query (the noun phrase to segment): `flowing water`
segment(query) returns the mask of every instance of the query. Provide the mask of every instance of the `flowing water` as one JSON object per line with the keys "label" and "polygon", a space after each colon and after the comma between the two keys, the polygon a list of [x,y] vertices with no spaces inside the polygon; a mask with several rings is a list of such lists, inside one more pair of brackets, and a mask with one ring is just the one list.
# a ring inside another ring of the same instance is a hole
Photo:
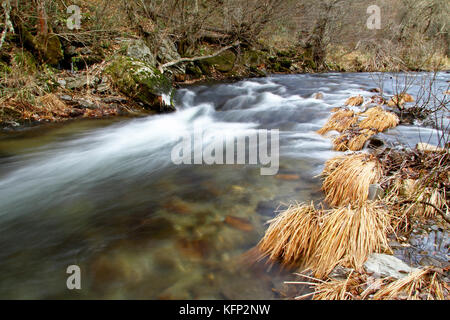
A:
{"label": "flowing water", "polygon": [[[292,201],[307,202],[321,199],[320,180],[314,177],[321,172],[325,161],[335,154],[331,149],[331,141],[315,133],[326,121],[332,108],[341,105],[351,95],[373,96],[368,90],[376,86],[376,76],[369,74],[322,74],[314,75],[276,76],[227,84],[201,85],[177,90],[177,113],[140,118],[120,118],[111,120],[79,121],[0,136],[0,299],[34,299],[59,298],[80,299],[264,299],[281,298],[273,289],[289,277],[286,272],[262,266],[253,267],[244,262],[243,255],[255,246],[264,233],[266,222],[275,215],[275,210]],[[238,137],[259,129],[280,129],[280,166],[278,176],[261,176],[259,165],[175,165],[171,160],[171,152],[182,136],[193,132],[194,128],[201,128],[207,136],[204,144],[211,143],[212,135],[224,133]],[[427,128],[401,126],[384,134],[387,140],[413,145],[421,140],[437,143],[438,131]],[[80,265],[82,290],[69,291],[66,286],[68,265]],[[444,87],[449,78],[444,72],[438,76],[438,83]],[[318,92],[323,92],[323,99],[318,100],[311,97]]]}

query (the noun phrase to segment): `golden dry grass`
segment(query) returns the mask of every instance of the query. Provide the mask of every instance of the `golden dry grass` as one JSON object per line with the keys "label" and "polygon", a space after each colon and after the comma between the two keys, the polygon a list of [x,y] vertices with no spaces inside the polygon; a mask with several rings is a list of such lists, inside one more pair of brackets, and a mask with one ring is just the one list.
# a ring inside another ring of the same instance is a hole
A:
{"label": "golden dry grass", "polygon": [[389,248],[387,235],[390,230],[390,216],[386,210],[380,202],[368,202],[361,206],[354,208],[350,206],[329,210],[325,213],[321,227],[319,232],[318,243],[312,257],[308,261],[308,266],[314,273],[315,277],[320,278],[324,278],[339,264],[360,270],[371,253],[380,251]]}
{"label": "golden dry grass", "polygon": [[332,206],[339,206],[351,204],[363,204],[368,198],[370,185],[378,182],[382,175],[382,170],[380,164],[376,158],[371,155],[361,153],[337,157],[328,161],[322,174],[325,178],[322,188],[326,195],[326,201]]}
{"label": "golden dry grass", "polygon": [[345,105],[348,106],[360,106],[364,103],[364,99],[361,95],[357,95],[359,96],[351,97],[345,101]]}
{"label": "golden dry grass", "polygon": [[406,277],[393,282],[379,290],[373,297],[374,300],[390,300],[397,299],[420,300],[424,299],[429,300],[443,300],[445,299],[443,282],[438,279],[438,273],[431,268],[427,268],[415,271]]}
{"label": "golden dry grass", "polygon": [[360,114],[360,115],[368,117],[374,115],[376,115],[384,111],[383,107],[377,106],[376,107],[370,108],[364,112]]}
{"label": "golden dry grass", "polygon": [[263,238],[258,245],[258,247],[263,256],[267,256],[272,261],[280,261],[286,266],[292,266],[298,263],[302,259],[310,257],[315,247],[317,241],[320,213],[315,209],[313,204],[308,205],[304,204],[292,205],[286,210],[281,213],[273,220],[269,221],[270,225]]}
{"label": "golden dry grass", "polygon": [[403,94],[396,95],[391,98],[388,102],[388,104],[390,107],[401,106],[405,104],[406,103],[414,102],[415,101],[413,97],[410,95],[406,93],[401,93]]}
{"label": "golden dry grass", "polygon": [[357,278],[355,278],[353,273],[351,272],[346,280],[333,279],[329,281],[319,283],[315,288],[315,292],[312,300],[350,300],[354,299],[354,294],[353,296],[352,291],[357,291],[361,285]]}
{"label": "golden dry grass", "polygon": [[365,112],[370,115],[359,123],[359,127],[363,129],[370,129],[375,130],[379,132],[383,132],[387,129],[396,127],[399,123],[399,118],[394,113],[383,111],[380,107],[376,107],[371,109]]}
{"label": "golden dry grass", "polygon": [[364,129],[360,130],[352,131],[350,130],[338,137],[333,140],[333,149],[336,151],[359,151],[363,149],[366,143],[372,136],[377,133],[369,129]]}
{"label": "golden dry grass", "polygon": [[429,218],[433,217],[437,215],[436,209],[431,206],[423,203],[428,203],[433,205],[442,210],[444,210],[446,204],[445,195],[442,195],[439,189],[435,188],[425,188],[417,191],[419,192],[416,195],[416,203],[413,204],[414,213],[419,214],[425,217]]}
{"label": "golden dry grass", "polygon": [[346,130],[358,121],[358,120],[353,111],[345,109],[340,109],[333,113],[333,115],[329,118],[327,122],[318,132],[319,134],[323,135],[330,131],[335,130],[339,132],[342,132]]}

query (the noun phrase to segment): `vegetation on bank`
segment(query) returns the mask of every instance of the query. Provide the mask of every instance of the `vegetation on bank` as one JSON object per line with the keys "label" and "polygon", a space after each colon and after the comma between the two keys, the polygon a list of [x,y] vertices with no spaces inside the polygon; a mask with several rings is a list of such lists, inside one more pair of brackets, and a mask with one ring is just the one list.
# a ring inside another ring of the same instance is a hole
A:
{"label": "vegetation on bank", "polygon": [[[431,221],[447,230],[450,222],[450,206],[448,199],[450,188],[450,149],[448,128],[441,128],[440,146],[434,146],[421,142],[414,148],[397,149],[384,146],[382,141],[377,145],[370,145],[369,140],[375,135],[399,124],[400,120],[391,108],[399,113],[408,108],[404,105],[415,100],[404,91],[387,102],[379,95],[375,101],[384,100],[384,105],[373,102],[374,96],[364,105],[364,98],[360,96],[348,98],[345,107],[335,108],[332,116],[318,133],[326,135],[333,131],[339,134],[333,141],[334,150],[347,152],[328,161],[322,173],[324,200],[318,204],[293,204],[271,221],[268,229],[257,247],[262,257],[299,271],[299,280],[288,284],[310,286],[314,291],[296,298],[300,299],[311,298],[321,300],[338,299],[448,299],[450,292],[448,285],[448,268],[441,267],[438,262],[420,269],[403,270],[406,276],[376,274],[383,268],[394,269],[400,260],[388,263],[372,254],[388,254],[383,259],[393,254],[391,243],[396,242],[408,247],[412,230],[419,229]],[[436,110],[444,108],[448,115],[449,98],[445,95],[433,103]],[[350,110],[349,106],[360,108],[360,111]],[[361,152],[368,144],[370,149]],[[371,258],[371,265],[366,265]]]}
{"label": "vegetation on bank", "polygon": [[[435,70],[448,68],[448,26],[445,13],[448,9],[448,2],[439,0],[425,1],[395,0],[386,5],[380,3],[382,24],[378,31],[366,27],[368,2],[359,0],[349,3],[341,0],[301,1],[280,0],[248,1],[226,0],[165,1],[151,0],[114,1],[98,0],[93,1],[75,0],[70,2],[39,0],[4,0],[2,9],[0,69],[1,77],[0,119],[2,127],[13,127],[21,124],[63,120],[81,117],[99,117],[134,112],[163,112],[173,110],[168,84],[262,76],[273,73],[291,73],[337,71],[382,71]],[[68,11],[68,5],[76,5],[80,12],[72,9]]]}

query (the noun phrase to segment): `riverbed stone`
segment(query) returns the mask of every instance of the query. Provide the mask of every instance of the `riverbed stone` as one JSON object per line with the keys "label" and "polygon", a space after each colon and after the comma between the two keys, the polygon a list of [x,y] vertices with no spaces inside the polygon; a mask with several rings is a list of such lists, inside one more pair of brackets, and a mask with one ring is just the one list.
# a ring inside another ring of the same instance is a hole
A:
{"label": "riverbed stone", "polygon": [[365,270],[369,273],[372,273],[378,276],[385,277],[392,277],[396,279],[401,279],[405,277],[410,273],[418,270],[409,266],[401,260],[391,255],[373,253],[369,258],[364,265]]}

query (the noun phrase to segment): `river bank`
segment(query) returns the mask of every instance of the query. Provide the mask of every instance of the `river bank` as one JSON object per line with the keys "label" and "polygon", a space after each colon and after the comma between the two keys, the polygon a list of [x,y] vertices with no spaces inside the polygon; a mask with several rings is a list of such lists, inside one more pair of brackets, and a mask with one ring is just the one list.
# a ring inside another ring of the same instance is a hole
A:
{"label": "river bank", "polygon": [[[176,88],[194,84],[237,81],[247,78],[265,77],[269,75],[326,72],[373,72],[375,67],[361,61],[368,58],[361,53],[351,52],[351,59],[345,54],[330,57],[331,61],[325,66],[316,66],[310,52],[298,47],[280,50],[263,45],[248,47],[237,45],[224,48],[206,43],[197,50],[201,56],[190,58],[194,61],[183,62],[173,43],[165,38],[160,48],[150,48],[146,42],[140,39],[124,38],[89,47],[62,42],[62,52],[56,65],[52,66],[39,61],[29,48],[19,48],[13,43],[6,45],[2,52],[2,88],[3,92],[0,109],[0,126],[3,131],[13,131],[42,124],[84,118],[105,118],[117,116],[154,114],[174,111],[172,98]],[[443,69],[449,64],[444,62]],[[387,69],[375,71],[391,71]],[[171,65],[175,61],[182,61]]]}

